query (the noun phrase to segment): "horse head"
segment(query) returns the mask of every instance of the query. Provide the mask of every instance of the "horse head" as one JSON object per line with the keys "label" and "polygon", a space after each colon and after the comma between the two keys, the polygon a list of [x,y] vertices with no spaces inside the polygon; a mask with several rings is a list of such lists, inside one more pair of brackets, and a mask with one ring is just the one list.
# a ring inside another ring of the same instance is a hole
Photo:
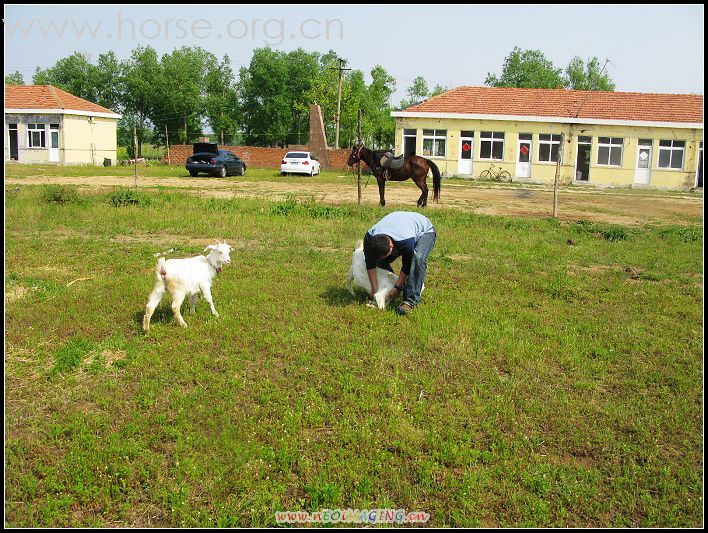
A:
{"label": "horse head", "polygon": [[347,162],[347,166],[351,166],[361,160],[361,152],[364,147],[363,143],[358,143],[353,146]]}

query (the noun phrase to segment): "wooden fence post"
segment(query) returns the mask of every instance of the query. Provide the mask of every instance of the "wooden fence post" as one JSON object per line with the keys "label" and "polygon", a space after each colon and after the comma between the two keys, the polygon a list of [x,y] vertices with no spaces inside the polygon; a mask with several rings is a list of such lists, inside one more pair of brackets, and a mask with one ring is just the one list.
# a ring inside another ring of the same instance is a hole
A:
{"label": "wooden fence post", "polygon": [[[358,168],[357,172],[358,176],[357,182],[358,186],[358,204],[361,205],[362,194],[361,187],[361,161],[359,160],[357,164]],[[358,143],[361,144],[362,142],[362,111],[360,108],[358,111]]]}

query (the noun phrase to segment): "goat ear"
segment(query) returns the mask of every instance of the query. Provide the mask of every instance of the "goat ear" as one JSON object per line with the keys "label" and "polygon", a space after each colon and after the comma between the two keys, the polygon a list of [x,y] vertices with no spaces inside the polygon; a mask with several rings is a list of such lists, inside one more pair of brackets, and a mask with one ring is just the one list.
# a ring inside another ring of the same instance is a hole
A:
{"label": "goat ear", "polygon": [[204,250],[204,252],[215,249],[218,246],[214,245],[208,245]]}

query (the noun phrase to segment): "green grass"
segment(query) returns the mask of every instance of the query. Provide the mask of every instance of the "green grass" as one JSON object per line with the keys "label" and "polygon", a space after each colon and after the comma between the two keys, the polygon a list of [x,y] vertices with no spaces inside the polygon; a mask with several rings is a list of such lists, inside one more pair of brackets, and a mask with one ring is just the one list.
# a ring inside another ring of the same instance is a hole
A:
{"label": "green grass", "polygon": [[[168,190],[148,194],[150,202],[114,207],[110,193],[88,195],[79,203],[46,202],[41,187],[25,187],[6,201],[6,443],[6,526],[273,526],[275,510],[399,508],[426,511],[435,526],[700,526],[702,522],[702,228],[665,226],[624,227],[546,219],[491,217],[438,208],[425,211],[439,230],[421,306],[406,318],[365,307],[363,294],[352,298],[343,286],[354,242],[390,209],[323,205],[313,201],[198,198]],[[141,332],[142,312],[154,280],[154,254],[175,247],[174,257],[201,253],[207,241],[219,237],[233,244],[232,263],[214,282],[213,295],[220,317],[213,318],[203,300],[192,317],[184,307],[187,330],[176,326],[166,300],[156,311],[149,336]]]}
{"label": "green grass", "polygon": [[[6,177],[15,179],[27,177],[74,177],[97,176],[118,176],[133,179],[134,175],[134,167],[129,165],[122,165],[109,167],[93,166],[22,165],[7,165],[5,170]],[[245,180],[272,181],[295,183],[341,183],[356,179],[356,174],[349,169],[339,169],[323,171],[320,175],[313,177],[302,175],[290,175],[282,178],[278,169],[248,168],[245,177],[232,176],[218,179],[222,182],[232,182],[237,183]],[[191,178],[184,165],[140,164],[138,168],[139,176],[173,178],[177,177],[186,178]],[[203,175],[199,176],[204,179],[216,179]]]}
{"label": "green grass", "polygon": [[[141,157],[152,160],[159,160],[166,154],[166,148],[162,146],[143,144],[141,151]],[[117,157],[118,161],[128,160],[130,157],[127,147],[119,146],[117,152]]]}

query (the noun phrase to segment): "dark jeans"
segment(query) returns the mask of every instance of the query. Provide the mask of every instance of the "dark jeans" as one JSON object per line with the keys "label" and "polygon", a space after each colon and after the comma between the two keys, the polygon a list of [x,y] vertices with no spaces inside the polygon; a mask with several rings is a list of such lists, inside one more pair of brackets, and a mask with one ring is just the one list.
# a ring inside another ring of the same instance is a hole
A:
{"label": "dark jeans", "polygon": [[[421,294],[427,271],[427,258],[431,251],[436,241],[437,234],[433,231],[425,234],[420,237],[416,243],[414,254],[408,278],[404,286],[404,301],[413,307],[420,303],[421,299]],[[379,262],[377,266],[394,273],[390,263],[400,255],[392,254]]]}

